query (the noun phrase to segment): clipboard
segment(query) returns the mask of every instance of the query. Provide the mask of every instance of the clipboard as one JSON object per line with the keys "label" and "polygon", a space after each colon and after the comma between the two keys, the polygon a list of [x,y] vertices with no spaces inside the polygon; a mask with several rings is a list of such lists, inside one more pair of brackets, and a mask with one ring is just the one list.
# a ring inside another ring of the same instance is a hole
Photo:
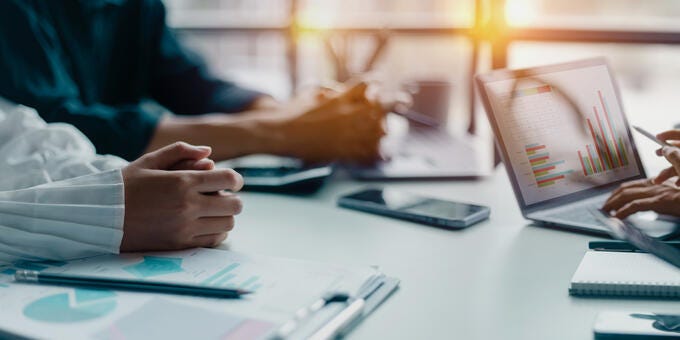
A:
{"label": "clipboard", "polygon": [[[259,292],[241,300],[228,300],[118,291],[109,291],[93,295],[87,290],[60,286],[23,284],[11,281],[10,270],[0,266],[0,294],[9,307],[0,309],[0,337],[29,338],[49,334],[54,338],[68,339],[83,335],[96,337],[112,330],[124,330],[126,338],[143,338],[149,335],[147,329],[160,327],[169,336],[183,334],[189,323],[203,332],[199,338],[212,338],[237,332],[248,327],[255,327],[259,337],[268,338],[302,306],[330,291],[363,296],[364,305],[357,317],[333,332],[335,338],[347,333],[370,314],[397,289],[400,280],[387,277],[373,266],[349,266],[266,256],[214,249],[195,248],[180,251],[162,252],[130,253],[119,255],[107,255],[65,262],[34,262],[32,266],[41,266],[44,273],[65,273],[103,277],[135,278],[150,277],[159,281],[197,283],[213,286],[235,285]],[[77,321],[64,323],[41,322],[40,327],[33,327],[36,321],[52,321],[57,314],[68,318],[75,305],[79,308],[106,308],[88,315],[84,322]],[[48,302],[53,306],[55,298],[76,302],[55,305],[59,313],[34,313],[36,308]],[[315,326],[322,327],[346,304],[337,304],[335,310],[328,310],[324,318],[319,319]],[[168,319],[144,319],[155,313],[166,313],[168,318],[181,317],[182,322],[167,322]],[[369,282],[375,283],[379,277],[380,286],[374,287],[370,295],[363,295]],[[206,323],[217,326],[204,327]]]}

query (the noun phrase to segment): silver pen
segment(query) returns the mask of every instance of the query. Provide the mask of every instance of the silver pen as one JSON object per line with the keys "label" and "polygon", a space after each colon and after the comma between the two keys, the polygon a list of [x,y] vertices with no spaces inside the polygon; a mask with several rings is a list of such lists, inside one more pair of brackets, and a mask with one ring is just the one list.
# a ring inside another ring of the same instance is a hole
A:
{"label": "silver pen", "polygon": [[326,294],[311,304],[296,311],[294,318],[283,324],[272,338],[275,339],[286,339],[296,331],[305,322],[313,315],[316,313],[329,303],[338,302],[344,302],[349,299],[349,295],[345,293],[336,293],[332,292]]}
{"label": "silver pen", "polygon": [[[308,338],[315,337],[322,340],[326,336],[333,337],[337,336],[362,315],[366,299],[383,285],[385,276],[382,274],[377,274],[370,277],[359,289],[356,298],[350,298],[349,294],[341,293],[328,293],[323,296],[307,307],[302,308],[295,313],[295,317],[281,326],[277,332],[272,337],[272,339],[286,339],[295,335],[298,336],[293,338]],[[308,321],[326,307],[338,303],[342,303],[347,305],[338,311],[321,327],[309,333],[310,335],[300,336],[299,332],[310,331],[304,327],[308,325]]]}
{"label": "silver pen", "polygon": [[358,298],[353,300],[350,304],[327,323],[308,338],[311,340],[326,340],[335,338],[342,331],[356,320],[364,312],[365,300],[362,298]]}

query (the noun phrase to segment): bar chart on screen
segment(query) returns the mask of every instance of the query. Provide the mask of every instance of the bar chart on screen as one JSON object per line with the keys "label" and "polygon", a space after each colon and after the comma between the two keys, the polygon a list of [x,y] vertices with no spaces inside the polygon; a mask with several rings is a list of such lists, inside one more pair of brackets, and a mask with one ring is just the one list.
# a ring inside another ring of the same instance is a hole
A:
{"label": "bar chart on screen", "polygon": [[491,116],[497,126],[498,143],[506,148],[511,174],[517,181],[524,203],[529,205],[626,180],[641,175],[642,169],[633,144],[623,108],[607,65],[597,65],[590,67],[559,70],[520,78],[499,80],[485,85],[492,95]]}
{"label": "bar chart on screen", "polygon": [[587,127],[591,138],[591,143],[585,145],[582,149],[577,151],[582,171],[584,176],[590,176],[625,167],[629,165],[629,156],[623,138],[616,124],[611,116],[611,112],[607,103],[606,99],[600,90],[597,90],[597,105],[592,105],[592,118],[586,118]]}
{"label": "bar chart on screen", "polygon": [[529,144],[526,144],[524,150],[529,162],[531,168],[531,172],[535,180],[537,187],[542,188],[551,186],[562,180],[566,179],[566,176],[574,171],[571,169],[564,169],[565,164],[565,160],[552,160],[549,152],[544,144],[536,143]]}

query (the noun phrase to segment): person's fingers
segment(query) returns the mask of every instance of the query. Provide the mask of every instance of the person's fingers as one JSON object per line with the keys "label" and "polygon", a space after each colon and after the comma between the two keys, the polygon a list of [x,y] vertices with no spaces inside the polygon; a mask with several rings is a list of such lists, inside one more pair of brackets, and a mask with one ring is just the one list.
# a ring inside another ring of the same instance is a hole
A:
{"label": "person's fingers", "polygon": [[204,235],[198,236],[193,239],[193,245],[196,247],[203,247],[212,248],[218,246],[226,240],[228,236],[228,232],[224,232],[226,233],[221,233],[208,235]]}
{"label": "person's fingers", "polygon": [[628,203],[619,209],[615,212],[614,216],[620,219],[624,219],[633,214],[642,211],[654,210],[655,205],[659,203],[658,197],[649,197],[647,198],[635,200]]}
{"label": "person's fingers", "polygon": [[143,156],[137,161],[139,165],[145,168],[164,170],[168,169],[175,164],[186,159],[192,159],[197,160],[205,158],[209,156],[211,152],[211,148],[207,146],[194,146],[184,142],[176,142],[153,152],[151,152]]}
{"label": "person's fingers", "polygon": [[233,194],[224,192],[220,192],[213,195],[199,195],[196,199],[196,204],[200,207],[198,213],[201,217],[224,217],[237,215],[241,213],[243,209],[243,204],[240,198]]}
{"label": "person's fingers", "polygon": [[678,175],[674,167],[668,167],[660,172],[657,176],[653,179],[655,184],[661,184],[665,182],[667,180]]}
{"label": "person's fingers", "polygon": [[317,102],[321,102],[326,101],[332,98],[333,95],[327,91],[323,89],[320,89],[319,92],[316,93],[315,98]]}
{"label": "person's fingers", "polygon": [[365,94],[367,87],[367,83],[363,82],[359,82],[351,87],[343,93],[339,95],[339,98],[344,99],[351,101],[363,100],[366,98]]}
{"label": "person's fingers", "polygon": [[342,93],[347,89],[341,84],[335,84],[333,85],[329,85],[321,86],[316,90],[316,94],[317,100],[328,100],[337,96]]}
{"label": "person's fingers", "polygon": [[195,185],[194,189],[199,192],[205,193],[210,192],[214,192],[224,190],[235,192],[239,191],[244,186],[243,177],[232,169],[215,169],[208,171],[197,171],[189,173]]}
{"label": "person's fingers", "polygon": [[195,170],[199,171],[204,170],[210,170],[214,169],[215,163],[211,159],[206,158],[197,160],[190,159],[184,160],[177,163],[170,167],[169,170]]}
{"label": "person's fingers", "polygon": [[662,132],[656,135],[657,138],[664,141],[673,140],[680,140],[680,130],[678,129],[673,129],[675,130],[670,130]]}
{"label": "person's fingers", "polygon": [[[666,141],[667,143],[680,148],[680,141]],[[663,147],[655,150],[655,154],[658,156],[663,156]]]}
{"label": "person's fingers", "polygon": [[605,204],[602,209],[605,211],[609,211],[618,210],[618,209],[632,201],[648,197],[653,196],[656,188],[652,187],[633,187],[613,195],[609,198]]}
{"label": "person's fingers", "polygon": [[223,217],[204,217],[197,220],[197,224],[194,233],[194,237],[198,236],[216,234],[228,232],[233,230],[235,224],[235,220],[233,216],[225,216]]}
{"label": "person's fingers", "polygon": [[662,150],[664,156],[671,164],[677,173],[680,174],[680,148],[672,147],[664,147]]}
{"label": "person's fingers", "polygon": [[615,190],[612,192],[611,196],[613,196],[627,189],[637,187],[646,187],[652,185],[653,185],[653,179],[641,179],[637,180],[626,182],[621,185]]}

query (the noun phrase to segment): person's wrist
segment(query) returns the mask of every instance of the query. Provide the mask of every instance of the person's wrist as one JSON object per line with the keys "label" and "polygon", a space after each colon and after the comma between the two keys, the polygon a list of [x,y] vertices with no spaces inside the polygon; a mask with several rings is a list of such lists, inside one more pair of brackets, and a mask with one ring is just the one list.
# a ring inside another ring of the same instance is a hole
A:
{"label": "person's wrist", "polygon": [[[203,122],[197,131],[202,131],[207,135],[209,139],[214,141],[225,140],[221,138],[226,133],[230,133],[233,140],[238,140],[243,142],[236,148],[232,145],[225,145],[218,149],[223,151],[214,154],[215,158],[220,159],[231,158],[250,154],[261,153],[279,155],[285,154],[287,150],[287,137],[286,128],[287,124],[286,119],[272,115],[267,116],[251,117],[242,117],[242,119],[227,120],[219,119],[214,120],[210,119]],[[237,153],[233,152],[237,149]]]}
{"label": "person's wrist", "polygon": [[289,133],[290,119],[279,115],[268,115],[268,116],[255,119],[248,122],[249,127],[248,127],[254,137],[254,140],[259,141],[260,144],[258,148],[260,150],[264,150],[264,153],[276,155],[288,155],[290,150],[289,146],[291,139],[295,137]]}
{"label": "person's wrist", "polygon": [[251,104],[248,108],[248,110],[270,110],[279,108],[281,105],[277,100],[272,97],[268,95],[263,95],[256,98]]}

